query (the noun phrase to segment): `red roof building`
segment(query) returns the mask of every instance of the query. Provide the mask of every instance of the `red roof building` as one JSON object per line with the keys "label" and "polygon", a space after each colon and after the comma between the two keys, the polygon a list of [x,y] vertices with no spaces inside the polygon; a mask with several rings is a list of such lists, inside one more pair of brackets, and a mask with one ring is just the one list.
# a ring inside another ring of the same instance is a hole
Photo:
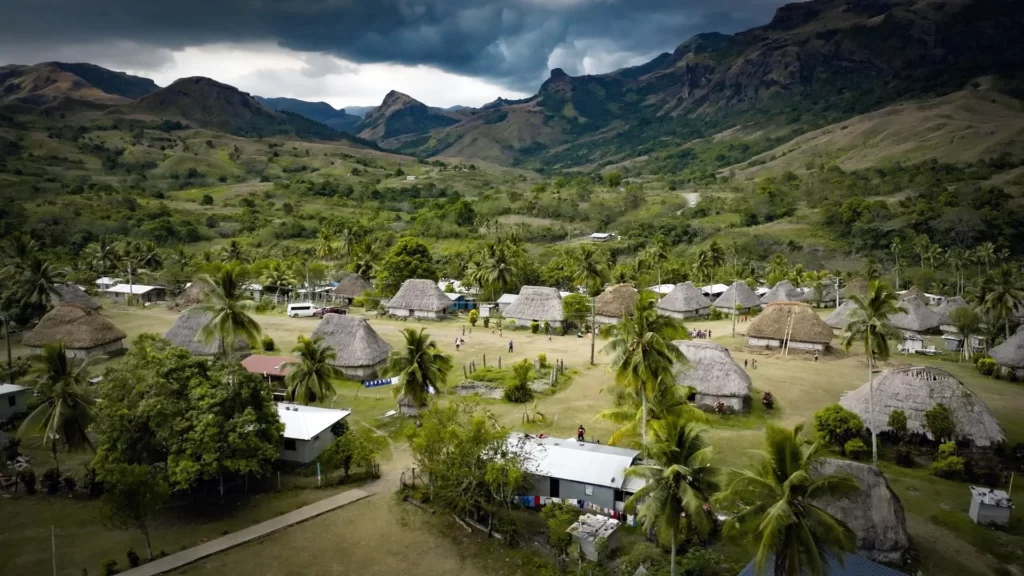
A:
{"label": "red roof building", "polygon": [[293,369],[283,367],[283,364],[296,361],[296,358],[288,356],[274,356],[252,355],[241,361],[242,367],[248,372],[261,375],[272,379],[283,378],[290,373]]}

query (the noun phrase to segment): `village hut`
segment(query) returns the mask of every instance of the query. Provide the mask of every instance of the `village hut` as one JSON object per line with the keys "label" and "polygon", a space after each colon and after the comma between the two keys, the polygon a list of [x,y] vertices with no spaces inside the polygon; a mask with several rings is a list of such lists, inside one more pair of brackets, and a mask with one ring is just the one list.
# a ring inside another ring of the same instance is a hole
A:
{"label": "village hut", "polygon": [[842,299],[847,300],[853,296],[863,297],[867,295],[869,283],[866,279],[855,279],[848,282],[842,289]]}
{"label": "village hut", "polygon": [[899,294],[900,301],[906,300],[910,298],[916,298],[924,302],[927,300],[924,292],[917,286],[914,286],[909,289]]}
{"label": "village hut", "polygon": [[924,334],[938,329],[944,322],[942,315],[926,306],[917,296],[900,299],[899,306],[905,309],[905,312],[892,315],[889,320],[893,327],[911,335],[919,337]]}
{"label": "village hut", "polygon": [[803,292],[793,286],[791,282],[787,280],[783,280],[779,282],[760,298],[761,303],[765,305],[776,302],[797,302],[804,296]]}
{"label": "village hut", "polygon": [[[875,422],[879,433],[889,430],[887,423],[890,411],[901,410],[905,413],[909,432],[930,435],[925,427],[925,412],[941,402],[950,410],[955,425],[957,437],[965,439],[980,447],[986,447],[1003,442],[1005,438],[1004,431],[983,400],[948,372],[935,367],[911,367],[883,371],[874,381],[874,392]],[[870,427],[869,396],[869,383],[842,395],[839,404],[859,415],[866,425]]]}
{"label": "village hut", "polygon": [[195,305],[203,303],[207,295],[211,292],[212,288],[206,282],[192,281],[185,289],[182,293],[178,295],[168,308],[173,311],[182,311]]}
{"label": "village hut", "polygon": [[54,287],[57,293],[53,298],[54,305],[66,304],[90,310],[96,310],[102,307],[100,302],[90,296],[75,284],[66,283],[64,284],[58,284]]}
{"label": "village hut", "polygon": [[721,403],[737,412],[749,410],[750,404],[751,380],[746,371],[733,360],[728,349],[718,344],[706,341],[679,340],[672,342],[683,354],[687,360],[687,364],[677,365],[674,370],[676,384],[693,388],[697,392],[693,402],[704,410],[714,410],[717,404]]}
{"label": "village hut", "polygon": [[112,322],[95,311],[73,305],[63,304],[55,307],[42,317],[37,325],[23,340],[23,344],[29,348],[30,353],[39,354],[45,346],[62,342],[69,357],[84,358],[92,354],[107,354],[119,351],[123,348],[123,340],[127,337],[125,332],[115,326]]}
{"label": "village hut", "polygon": [[[222,342],[220,337],[214,337],[207,341],[199,336],[200,331],[213,317],[212,313],[193,306],[183,311],[178,317],[170,329],[166,332],[164,337],[174,345],[186,349],[195,356],[206,357],[213,357],[221,354]],[[249,355],[250,351],[248,342],[243,337],[236,337],[233,347],[230,351],[232,356],[236,358],[242,358]]]}
{"label": "village hut", "polygon": [[625,317],[632,314],[639,296],[638,291],[632,286],[628,284],[618,284],[607,289],[595,299],[595,324],[617,324]]}
{"label": "village hut", "polygon": [[338,284],[331,292],[331,296],[334,301],[342,300],[347,304],[351,305],[354,299],[359,298],[363,293],[372,289],[370,282],[361,275],[353,273],[347,273],[340,279]]}
{"label": "village hut", "polygon": [[660,299],[656,306],[659,313],[665,316],[681,319],[697,316],[705,316],[710,312],[711,302],[691,281],[675,285],[667,295]]}
{"label": "village hut", "polygon": [[448,297],[437,285],[435,281],[424,279],[407,279],[401,286],[397,293],[388,301],[387,306],[388,313],[394,316],[430,319],[442,319],[452,303]]}
{"label": "village hut", "polygon": [[989,356],[1000,366],[1006,371],[1015,373],[1019,377],[1024,377],[1024,327],[1020,327],[1015,334],[1005,341],[989,350]]}
{"label": "village hut", "polygon": [[820,288],[811,287],[797,300],[817,307],[827,308],[836,306],[836,296],[837,294],[835,286],[832,282],[819,283]]}
{"label": "village hut", "polygon": [[402,393],[397,400],[398,410],[400,414],[410,417],[418,417],[421,409],[425,409],[425,407],[418,407],[412,398]]}
{"label": "village hut", "polygon": [[935,311],[943,316],[947,320],[951,319],[952,313],[957,309],[962,307],[969,306],[968,302],[961,296],[953,296],[953,297],[946,299]]}
{"label": "village hut", "polygon": [[335,349],[336,358],[332,363],[342,371],[347,379],[364,380],[375,378],[378,372],[387,362],[388,356],[392,349],[391,345],[384,341],[365,318],[355,316],[338,314],[326,314],[312,333],[313,338],[322,337],[324,342]]}
{"label": "village hut", "polygon": [[788,349],[824,351],[829,345],[834,335],[831,327],[818,316],[810,305],[796,302],[775,302],[768,305],[751,323],[747,330],[748,346],[755,347],[779,348],[787,345]]}
{"label": "village hut", "polygon": [[853,318],[854,311],[857,310],[857,305],[851,300],[846,300],[823,321],[836,331],[840,332],[844,331]]}
{"label": "village hut", "polygon": [[849,475],[855,479],[861,489],[839,499],[827,498],[818,499],[815,503],[831,515],[848,525],[856,536],[856,553],[877,562],[902,565],[910,545],[904,509],[899,498],[893,491],[884,475],[875,467],[864,463],[828,458],[822,458],[816,462],[811,472],[814,477],[833,475]]}
{"label": "village hut", "polygon": [[723,293],[714,302],[713,306],[720,311],[729,314],[744,314],[754,309],[758,309],[761,305],[761,301],[745,282],[740,281],[736,281]]}
{"label": "village hut", "polygon": [[558,290],[554,288],[534,286],[522,286],[518,298],[507,308],[504,314],[505,318],[514,319],[517,326],[528,326],[533,322],[547,322],[553,327],[558,327],[562,325],[564,318],[561,295]]}

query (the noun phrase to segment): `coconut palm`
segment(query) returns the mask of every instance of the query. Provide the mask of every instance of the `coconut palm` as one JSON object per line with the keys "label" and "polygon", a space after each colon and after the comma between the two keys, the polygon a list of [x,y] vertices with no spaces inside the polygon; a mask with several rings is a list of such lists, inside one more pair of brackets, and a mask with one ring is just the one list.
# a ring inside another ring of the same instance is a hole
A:
{"label": "coconut palm", "polygon": [[983,284],[985,293],[982,307],[989,316],[1002,321],[1004,326],[1005,338],[1009,339],[1010,335],[1009,325],[1010,321],[1024,306],[1024,290],[1022,290],[1022,282],[1017,270],[1014,266],[1004,264],[988,275]]}
{"label": "coconut palm", "polygon": [[925,257],[928,261],[934,271],[937,261],[941,261],[945,253],[942,248],[935,244],[929,244],[924,253]]}
{"label": "coconut palm", "polygon": [[709,536],[714,523],[707,498],[718,489],[716,478],[719,471],[710,465],[712,448],[704,437],[705,426],[680,418],[651,420],[646,463],[630,467],[625,476],[640,478],[646,481],[645,485],[628,499],[625,505],[628,510],[637,510],[639,518],[648,532],[656,534],[663,545],[668,546],[671,554],[670,573],[674,576],[676,550],[683,536],[692,535],[703,541]]}
{"label": "coconut palm", "polygon": [[330,232],[325,229],[321,229],[318,233],[314,245],[315,255],[319,258],[325,260],[332,260],[338,249],[337,243]]}
{"label": "coconut palm", "polygon": [[894,266],[893,270],[895,274],[895,285],[897,290],[899,290],[900,282],[900,271],[902,270],[899,258],[903,248],[901,239],[898,237],[894,237],[890,244],[889,248],[894,257]]}
{"label": "coconut palm", "polygon": [[590,361],[592,366],[595,362],[596,334],[596,308],[593,300],[602,290],[608,278],[609,274],[602,255],[588,245],[583,245],[575,253],[572,262],[573,283],[586,289],[591,299],[591,348]]}
{"label": "coconut palm", "polygon": [[236,240],[232,240],[221,249],[221,261],[225,263],[236,263],[243,264],[246,260],[246,255],[243,246]]}
{"label": "coconut palm", "polygon": [[[627,388],[612,389],[615,395],[615,407],[599,412],[594,419],[604,419],[620,426],[609,438],[608,445],[627,445],[637,449],[642,448],[640,433],[643,411],[636,409],[641,403],[641,399],[634,396],[639,390]],[[650,420],[672,419],[672,418],[701,423],[706,423],[708,419],[706,413],[688,402],[688,396],[694,392],[691,388],[677,385],[656,386],[655,394],[649,397],[646,412]]]}
{"label": "coconut palm", "polygon": [[639,406],[634,405],[633,409],[639,409],[641,442],[645,442],[647,437],[648,399],[658,395],[661,387],[674,386],[673,371],[675,364],[685,362],[685,358],[680,350],[671,341],[685,336],[685,328],[679,320],[657,314],[655,296],[646,291],[640,293],[635,306],[633,315],[612,326],[613,337],[603,350],[613,355],[611,366],[614,371],[617,384],[629,391],[629,397],[639,400]]}
{"label": "coconut palm", "polygon": [[61,280],[63,275],[61,271],[56,269],[50,262],[36,253],[28,257],[27,261],[19,265],[20,273],[15,280],[20,298],[23,303],[45,311],[52,303],[53,298],[58,295],[55,287]]}
{"label": "coconut palm", "polygon": [[660,286],[662,280],[661,273],[663,264],[669,260],[670,256],[668,248],[660,236],[654,239],[640,254],[640,259],[644,262],[645,266],[657,272],[657,282]]}
{"label": "coconut palm", "polygon": [[842,343],[847,351],[856,342],[861,343],[864,348],[868,366],[869,378],[869,426],[871,430],[873,462],[877,463],[877,438],[873,404],[873,391],[874,367],[877,362],[889,360],[890,352],[890,341],[900,339],[900,332],[893,327],[889,319],[894,314],[906,312],[900,305],[897,295],[880,281],[872,281],[865,297],[851,296],[850,300],[857,306],[851,313],[851,320],[847,327],[847,332]]}
{"label": "coconut palm", "polygon": [[274,300],[275,304],[279,300],[281,288],[289,288],[298,283],[290,270],[280,261],[274,261],[270,263],[265,271],[262,281],[268,287],[274,287],[275,291],[275,296]]}
{"label": "coconut palm", "polygon": [[954,309],[950,314],[950,320],[962,339],[961,356],[961,361],[972,357],[974,353],[974,349],[971,343],[973,337],[982,334],[982,323],[981,318],[977,311],[970,306],[961,306]]}
{"label": "coconut palm", "polygon": [[486,291],[492,298],[518,285],[520,280],[520,269],[515,247],[505,242],[495,242],[489,244],[486,248],[482,259],[470,276],[473,283]]}
{"label": "coconut palm", "polygon": [[262,332],[260,325],[252,316],[256,308],[256,304],[243,290],[244,283],[237,265],[233,263],[224,266],[216,276],[202,275],[197,281],[205,283],[209,289],[205,302],[196,307],[211,314],[210,319],[200,330],[198,336],[206,342],[219,338],[220,348],[220,356],[229,360],[237,338],[242,338],[251,346],[255,346]]}
{"label": "coconut palm", "polygon": [[59,472],[58,450],[62,448],[69,451],[87,448],[93,451],[93,446],[87,435],[87,430],[94,419],[93,409],[94,401],[86,390],[88,361],[76,360],[68,357],[62,343],[46,345],[36,360],[41,367],[41,373],[35,387],[35,395],[42,402],[22,423],[18,431],[18,437],[41,436],[44,445],[49,447],[56,466]]}
{"label": "coconut palm", "polygon": [[814,503],[823,498],[840,498],[856,492],[860,488],[850,476],[832,475],[812,475],[813,466],[824,450],[821,444],[801,445],[802,424],[791,430],[769,424],[765,434],[765,448],[756,464],[748,470],[734,470],[725,490],[714,500],[736,510],[725,526],[726,534],[749,533],[757,550],[754,559],[755,572],[762,573],[770,562],[773,576],[827,576],[830,557],[842,562],[844,553],[853,552],[857,537],[846,524],[831,515]]}
{"label": "coconut palm", "polygon": [[913,241],[913,248],[920,258],[920,266],[923,270],[930,245],[931,247],[931,242],[927,235],[922,234],[915,237]]}
{"label": "coconut palm", "polygon": [[987,274],[990,270],[990,265],[996,258],[996,250],[994,244],[990,242],[984,242],[976,247],[974,251],[974,258],[978,265],[978,271],[979,275],[981,266],[983,263]]}
{"label": "coconut palm", "polygon": [[336,393],[331,381],[343,377],[342,371],[331,363],[338,358],[335,349],[324,342],[322,337],[308,338],[300,336],[297,345],[291,349],[297,360],[287,362],[282,366],[293,370],[285,377],[288,399],[303,405],[333,397]]}
{"label": "coconut palm", "polygon": [[105,235],[100,237],[97,241],[88,245],[84,250],[83,256],[90,264],[95,272],[102,275],[108,274],[117,269],[119,261],[119,245],[115,238],[111,236]]}
{"label": "coconut palm", "polygon": [[766,278],[778,279],[785,278],[789,272],[789,266],[786,257],[780,253],[775,253],[768,262],[764,270],[764,274]]}
{"label": "coconut palm", "polygon": [[426,406],[429,395],[438,392],[446,381],[447,375],[453,366],[450,355],[444,354],[424,329],[407,328],[402,331],[405,343],[402,348],[392,351],[384,372],[385,376],[399,377],[400,382],[395,391],[396,396],[408,398],[416,407]]}
{"label": "coconut palm", "polygon": [[712,274],[713,278],[720,267],[721,268],[725,264],[726,258],[725,250],[718,241],[713,241],[707,246],[708,263],[711,268]]}

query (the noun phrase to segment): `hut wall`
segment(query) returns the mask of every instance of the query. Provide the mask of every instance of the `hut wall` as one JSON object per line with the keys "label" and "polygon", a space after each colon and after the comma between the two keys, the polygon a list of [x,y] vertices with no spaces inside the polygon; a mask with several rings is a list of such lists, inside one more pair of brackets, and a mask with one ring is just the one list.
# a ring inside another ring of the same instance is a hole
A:
{"label": "hut wall", "polygon": [[286,445],[283,438],[279,456],[280,460],[305,464],[314,461],[320,454],[320,453],[333,443],[336,438],[328,428],[310,440],[294,440],[296,450],[285,450]]}
{"label": "hut wall", "polygon": [[404,406],[400,405],[398,408],[398,412],[403,415],[411,417],[418,417],[420,409],[416,407],[410,406]]}
{"label": "hut wall", "polygon": [[710,312],[710,308],[702,308],[696,311],[688,311],[680,312],[658,309],[658,313],[663,316],[679,319],[684,319],[708,315]]}
{"label": "hut wall", "polygon": [[622,318],[613,316],[596,315],[594,319],[596,324],[602,324],[606,325],[611,324],[617,324],[621,322]]}
{"label": "hut wall", "polygon": [[728,314],[747,314],[755,310],[759,310],[761,306],[757,306],[745,308],[741,308],[737,310],[729,307],[715,306],[713,307],[723,313]]}
{"label": "hut wall", "polygon": [[733,410],[740,412],[744,412],[748,410],[747,403],[743,397],[727,396],[720,396],[696,393],[694,401],[697,406],[706,409],[714,409],[717,403],[721,402]]}
{"label": "hut wall", "polygon": [[442,319],[446,314],[442,311],[433,311],[415,310],[413,316],[416,318],[438,320]]}
{"label": "hut wall", "polygon": [[[84,359],[94,354],[110,354],[123,350],[123,341],[118,340],[107,344],[87,349],[79,349],[67,348],[66,353],[69,358]],[[43,351],[43,347],[28,347],[29,355],[40,355]]]}
{"label": "hut wall", "polygon": [[339,368],[347,379],[359,381],[372,379],[377,377],[379,371],[386,363],[386,361],[370,366],[361,366],[357,367],[347,366],[340,366]]}
{"label": "hut wall", "polygon": [[1008,526],[1010,518],[1010,508],[983,504],[978,499],[972,499],[969,511],[969,516],[976,524],[983,525],[989,525]]}
{"label": "hut wall", "polygon": [[[530,319],[514,318],[507,318],[510,320],[514,320],[517,327],[523,327],[530,328],[531,323],[535,321]],[[552,328],[556,328],[562,326],[562,321],[547,321]],[[543,326],[544,321],[540,320],[536,321]],[[601,318],[600,316],[595,318]]]}
{"label": "hut wall", "polygon": [[[17,416],[28,412],[28,403],[29,397],[32,393],[32,389],[26,389],[15,391],[0,397],[0,423]],[[13,398],[13,404],[11,403]]]}
{"label": "hut wall", "polygon": [[[766,347],[771,348],[780,348],[783,344],[782,340],[774,339],[758,338],[750,337],[748,340],[748,346],[753,347],[762,348]],[[789,343],[789,348],[797,350],[822,351],[826,350],[826,345],[821,343],[803,342],[792,340]]]}

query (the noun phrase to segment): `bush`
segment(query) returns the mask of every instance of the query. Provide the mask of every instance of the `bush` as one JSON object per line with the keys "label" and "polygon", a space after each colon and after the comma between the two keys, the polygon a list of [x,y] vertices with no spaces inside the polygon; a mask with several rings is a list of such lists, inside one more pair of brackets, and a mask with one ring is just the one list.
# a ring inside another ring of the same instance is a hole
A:
{"label": "bush", "polygon": [[913,458],[910,450],[904,446],[898,446],[894,452],[894,462],[899,466],[908,468],[913,466]]}
{"label": "bush", "polygon": [[951,456],[951,457],[940,459],[933,462],[930,467],[933,474],[941,478],[950,479],[958,479],[962,477],[964,471],[965,463],[964,458],[957,456]]}
{"label": "bush", "polygon": [[938,459],[943,459],[955,456],[957,456],[957,452],[958,452],[956,444],[953,442],[947,442],[940,445],[938,449]]}
{"label": "bush", "polygon": [[471,325],[475,327],[479,319],[479,314],[478,310],[474,309],[468,313],[468,320]]}
{"label": "bush", "polygon": [[724,556],[714,551],[699,547],[693,547],[678,560],[678,568],[677,573],[681,576],[732,576],[738,572],[737,568],[729,564]]}
{"label": "bush", "polygon": [[56,467],[48,469],[42,474],[40,484],[47,494],[52,495],[56,494],[60,491],[61,485],[61,479],[59,471]]}
{"label": "bush", "polygon": [[837,404],[833,404],[816,413],[814,418],[816,430],[826,442],[837,448],[841,448],[850,440],[860,435],[864,429],[861,419],[854,413]]}
{"label": "bush", "polygon": [[550,334],[551,332],[551,326],[550,322],[545,320],[542,325],[545,334]]}
{"label": "bush", "polygon": [[984,357],[977,360],[976,367],[981,374],[987,376],[993,376],[998,368],[998,366],[994,360],[988,357]]}
{"label": "bush", "polygon": [[114,575],[118,573],[117,566],[118,562],[112,559],[108,559],[101,564],[101,572],[102,576],[110,576]]}
{"label": "bush", "polygon": [[66,491],[70,493],[74,493],[77,488],[77,481],[73,475],[68,474],[68,475],[63,476],[62,481],[63,486]]}
{"label": "bush", "polygon": [[537,357],[538,363],[540,368],[543,369],[550,368],[550,364],[549,364],[545,353],[540,353]]}
{"label": "bush", "polygon": [[524,403],[533,399],[534,395],[533,391],[528,384],[532,368],[531,363],[527,360],[523,360],[513,365],[513,379],[504,387],[504,398],[508,401],[516,403]]}
{"label": "bush", "polygon": [[864,442],[859,438],[855,438],[844,443],[844,452],[847,457],[856,460],[862,459],[868,450]]}
{"label": "bush", "polygon": [[540,328],[540,323],[537,321],[532,321],[530,325],[530,330],[532,334],[536,334],[539,332]]}
{"label": "bush", "polygon": [[659,547],[650,542],[641,541],[622,551],[620,566],[620,574],[632,575],[641,565],[645,567],[649,574],[660,574],[667,570],[667,561],[666,556]]}
{"label": "bush", "polygon": [[275,348],[275,341],[269,336],[264,336],[261,340],[261,349],[266,352],[272,352]]}
{"label": "bush", "polygon": [[906,438],[908,429],[907,424],[907,418],[905,412],[897,409],[890,412],[887,422],[888,427],[890,428],[897,439],[902,440]]}
{"label": "bush", "polygon": [[27,468],[17,473],[17,478],[26,489],[27,494],[32,495],[36,494],[37,490],[37,478],[35,472],[31,469]]}
{"label": "bush", "polygon": [[484,328],[488,328],[490,323],[490,318],[488,317],[484,317],[483,322],[483,326]]}
{"label": "bush", "polygon": [[583,512],[579,508],[563,504],[547,504],[541,511],[541,516],[546,522],[548,529],[548,542],[556,552],[564,557],[572,543],[571,536],[565,531],[573,525]]}
{"label": "bush", "polygon": [[938,403],[930,409],[925,412],[925,427],[931,434],[934,440],[939,442],[943,442],[954,439],[956,435],[956,427],[949,410],[943,403]]}
{"label": "bush", "polygon": [[213,197],[208,194],[203,194],[200,200],[200,205],[205,206],[209,206],[213,205],[214,201]]}
{"label": "bush", "polygon": [[141,561],[139,556],[133,549],[129,549],[126,555],[129,566],[133,568],[137,567],[141,565]]}

